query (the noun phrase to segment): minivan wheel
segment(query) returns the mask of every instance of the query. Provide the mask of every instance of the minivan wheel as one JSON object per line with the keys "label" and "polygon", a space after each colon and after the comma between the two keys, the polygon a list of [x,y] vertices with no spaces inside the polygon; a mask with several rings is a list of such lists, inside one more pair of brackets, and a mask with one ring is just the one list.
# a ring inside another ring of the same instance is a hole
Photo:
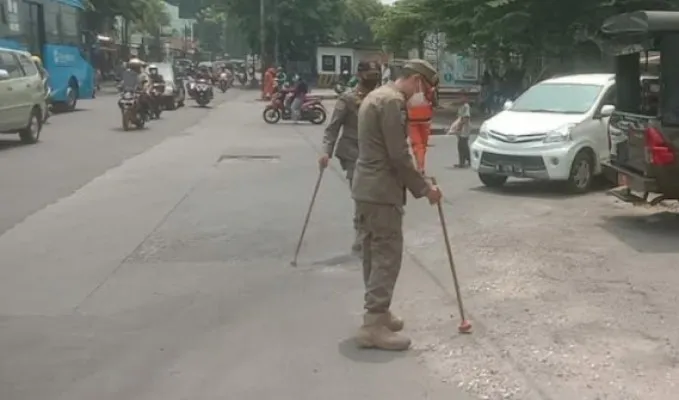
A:
{"label": "minivan wheel", "polygon": [[507,176],[491,174],[483,173],[479,173],[478,175],[480,179],[484,185],[490,188],[497,188],[501,187],[505,184],[508,179]]}
{"label": "minivan wheel", "polygon": [[592,184],[594,172],[593,156],[589,151],[581,150],[576,156],[572,164],[569,178],[567,183],[569,191],[576,194],[580,194],[588,192],[590,189]]}
{"label": "minivan wheel", "polygon": [[39,108],[35,107],[32,112],[28,123],[26,127],[20,131],[19,130],[19,135],[22,142],[26,144],[33,144],[38,142],[40,136],[42,125],[42,114]]}

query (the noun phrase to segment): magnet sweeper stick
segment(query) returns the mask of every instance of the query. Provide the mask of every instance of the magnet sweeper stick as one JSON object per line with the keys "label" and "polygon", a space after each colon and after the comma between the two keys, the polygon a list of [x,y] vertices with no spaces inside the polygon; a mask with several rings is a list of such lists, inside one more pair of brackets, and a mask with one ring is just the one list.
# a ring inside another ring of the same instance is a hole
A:
{"label": "magnet sweeper stick", "polygon": [[310,218],[313,207],[319,190],[325,168],[321,168],[318,176],[312,196],[305,220],[299,240],[296,249],[293,261],[289,264],[295,268],[297,265],[298,256],[300,251],[305,234]]}
{"label": "magnet sweeper stick", "polygon": [[[448,259],[453,278],[461,320],[460,326],[458,327],[459,333],[471,333],[472,325],[465,317],[464,308],[459,284],[453,257],[448,233],[441,202],[437,203],[438,212],[445,242]],[[436,180],[433,176],[431,179],[433,185],[437,185]]]}

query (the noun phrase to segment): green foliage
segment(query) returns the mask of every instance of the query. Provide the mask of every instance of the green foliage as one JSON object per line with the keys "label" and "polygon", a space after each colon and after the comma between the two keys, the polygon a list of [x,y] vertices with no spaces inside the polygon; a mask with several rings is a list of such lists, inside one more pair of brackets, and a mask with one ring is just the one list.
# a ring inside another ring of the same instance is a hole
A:
{"label": "green foliage", "polygon": [[333,38],[338,41],[359,44],[373,44],[375,40],[371,25],[373,21],[381,17],[385,9],[384,5],[378,0],[344,0],[342,6],[341,17]]}
{"label": "green foliage", "polygon": [[124,1],[116,0],[88,0],[90,18],[93,20],[100,20],[113,17],[120,16],[133,22],[139,29],[148,33],[156,33],[162,26],[169,24],[169,18],[167,14],[162,0],[128,0]]}
{"label": "green foliage", "polygon": [[598,27],[606,17],[618,13],[643,9],[676,9],[679,5],[679,0],[467,0],[400,0],[386,11],[383,17],[374,21],[373,28],[377,37],[392,48],[416,48],[423,32],[431,33],[438,31],[445,33],[448,45],[456,50],[473,49],[485,56],[490,57],[498,55],[521,54],[562,55],[571,50],[573,46],[584,41],[596,43]]}
{"label": "green foliage", "polygon": [[393,51],[402,51],[421,47],[423,36],[427,33],[435,31],[436,27],[433,19],[433,9],[431,9],[425,0],[399,0],[393,5],[384,9],[382,15],[372,20],[372,28],[376,39],[384,44]]}
{"label": "green foliage", "polygon": [[[379,0],[264,0],[265,16],[265,53],[273,60],[276,38],[278,34],[279,54],[282,60],[302,60],[313,59],[316,47],[320,44],[335,42],[372,43],[373,37],[370,21],[382,14],[383,6]],[[203,25],[219,24],[225,17],[228,21],[227,25],[237,24],[253,52],[259,53],[261,32],[260,19],[260,0],[202,0],[205,10],[198,15],[199,31],[210,30]]]}

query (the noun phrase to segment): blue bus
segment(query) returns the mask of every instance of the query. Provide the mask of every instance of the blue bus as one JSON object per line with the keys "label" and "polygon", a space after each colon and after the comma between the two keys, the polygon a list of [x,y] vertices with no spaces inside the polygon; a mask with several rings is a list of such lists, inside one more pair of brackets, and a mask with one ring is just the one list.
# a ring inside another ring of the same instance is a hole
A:
{"label": "blue bus", "polygon": [[52,91],[52,103],[62,109],[70,112],[75,109],[78,99],[94,98],[95,88],[95,72],[88,58],[87,43],[82,27],[85,6],[82,0],[0,0],[0,47],[24,50],[40,57],[49,75],[49,84]]}

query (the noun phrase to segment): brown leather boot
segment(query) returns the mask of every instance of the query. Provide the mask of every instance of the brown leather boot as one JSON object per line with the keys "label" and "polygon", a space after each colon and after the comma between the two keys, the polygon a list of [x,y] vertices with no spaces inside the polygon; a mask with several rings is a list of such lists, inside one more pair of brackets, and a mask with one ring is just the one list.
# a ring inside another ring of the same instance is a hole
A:
{"label": "brown leather boot", "polygon": [[400,332],[404,327],[404,321],[400,318],[389,311],[387,311],[387,328],[393,332]]}
{"label": "brown leather boot", "polygon": [[411,344],[411,339],[391,331],[388,327],[389,319],[389,313],[376,314],[366,313],[364,316],[364,322],[358,332],[356,339],[358,346],[364,348],[375,348],[384,350],[401,351],[407,350]]}

